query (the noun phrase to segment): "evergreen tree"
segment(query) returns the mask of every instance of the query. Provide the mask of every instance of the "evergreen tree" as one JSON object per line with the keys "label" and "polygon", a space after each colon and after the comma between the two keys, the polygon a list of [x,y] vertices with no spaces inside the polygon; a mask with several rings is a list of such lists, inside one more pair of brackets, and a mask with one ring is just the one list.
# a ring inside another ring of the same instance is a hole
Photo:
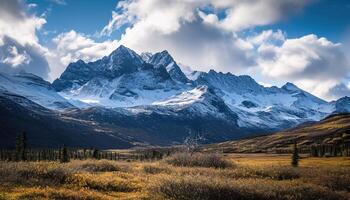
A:
{"label": "evergreen tree", "polygon": [[61,151],[60,162],[63,163],[69,162],[70,160],[67,147],[64,145]]}
{"label": "evergreen tree", "polygon": [[21,134],[16,137],[16,154],[15,152],[16,161],[25,161],[26,159],[27,140],[27,137],[25,132],[22,132]]}
{"label": "evergreen tree", "polygon": [[20,154],[22,162],[23,160],[24,162],[27,158],[26,159],[27,144],[27,137],[26,132],[23,132],[20,138],[21,148],[22,146],[21,150],[21,154]]}
{"label": "evergreen tree", "polygon": [[298,142],[294,141],[293,151],[291,164],[292,164],[293,167],[298,167],[299,161],[299,156],[298,152],[297,143]]}
{"label": "evergreen tree", "polygon": [[20,161],[21,146],[20,141],[20,137],[21,136],[17,135],[15,141],[15,161]]}
{"label": "evergreen tree", "polygon": [[99,159],[99,153],[97,149],[95,148],[94,148],[92,153],[92,157],[95,159]]}

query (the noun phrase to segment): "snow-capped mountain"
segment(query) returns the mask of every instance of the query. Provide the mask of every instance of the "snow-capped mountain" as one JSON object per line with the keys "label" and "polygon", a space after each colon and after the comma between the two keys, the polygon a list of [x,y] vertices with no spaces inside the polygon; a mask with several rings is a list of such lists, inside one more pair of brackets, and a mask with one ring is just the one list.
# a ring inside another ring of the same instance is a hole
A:
{"label": "snow-capped mountain", "polygon": [[[66,99],[85,102],[93,106],[98,105],[112,108],[121,107],[135,111],[140,107],[139,112],[145,111],[143,107],[147,106],[147,111],[159,112],[159,107],[169,111],[176,107],[180,108],[184,105],[193,105],[204,100],[196,97],[196,91],[203,86],[207,88],[204,93],[210,89],[215,97],[224,103],[228,110],[237,116],[237,123],[239,127],[259,129],[278,129],[290,127],[308,121],[315,121],[323,118],[334,111],[341,111],[339,104],[329,103],[304,91],[291,83],[287,83],[280,88],[276,87],[265,87],[259,84],[249,76],[236,76],[230,73],[222,73],[211,70],[207,73],[203,72],[191,71],[188,66],[178,65],[167,50],[153,54],[144,52],[141,56],[124,46],[121,46],[108,56],[94,62],[88,63],[81,61],[70,64],[60,78],[52,84]],[[203,103],[202,110],[194,109],[193,113],[206,113],[210,108],[209,103]],[[211,112],[212,116],[221,116],[221,112]],[[185,74],[181,68],[185,69]]]}
{"label": "snow-capped mountain", "polygon": [[177,63],[167,50],[155,54],[147,53],[138,54],[125,46],[120,46],[109,55],[93,62],[85,62],[81,60],[70,64],[58,79],[51,84],[36,76],[24,73],[11,75],[5,74],[0,74],[0,90],[3,96],[9,93],[21,96],[63,116],[80,120],[89,120],[110,126],[112,131],[119,127],[128,131],[129,136],[151,144],[169,144],[181,142],[194,126],[202,128],[209,142],[237,138],[250,133],[263,133],[290,127],[309,121],[317,121],[334,112],[350,112],[350,98],[345,97],[333,102],[327,102],[299,88],[290,82],[281,87],[265,87],[259,84],[249,76],[237,76],[230,73],[217,72],[213,70],[206,72],[193,71],[188,67]]}
{"label": "snow-capped mountain", "polygon": [[38,104],[50,109],[58,110],[75,107],[71,104],[67,100],[57,93],[50,83],[35,75],[23,72],[13,74],[1,73],[0,71],[0,94],[16,94],[25,97],[30,100]]}

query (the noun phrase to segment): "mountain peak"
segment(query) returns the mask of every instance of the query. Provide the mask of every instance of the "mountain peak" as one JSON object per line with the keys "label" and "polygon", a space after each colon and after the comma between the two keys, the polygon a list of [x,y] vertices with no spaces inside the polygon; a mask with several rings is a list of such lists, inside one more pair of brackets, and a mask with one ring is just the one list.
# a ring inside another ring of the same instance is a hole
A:
{"label": "mountain peak", "polygon": [[151,64],[156,65],[160,65],[160,64],[166,67],[168,65],[172,63],[172,62],[176,62],[174,60],[167,50],[163,50],[162,52],[159,52],[155,54],[150,58],[148,62]]}
{"label": "mountain peak", "polygon": [[189,81],[185,75],[172,57],[167,50],[163,50],[162,52],[159,52],[155,54],[150,58],[148,59],[148,63],[149,63],[157,67],[164,67],[169,74],[170,76],[173,80],[185,83]]}
{"label": "mountain peak", "polygon": [[103,59],[107,59],[110,64],[109,68],[115,68],[115,66],[124,66],[121,68],[134,68],[130,70],[133,71],[135,71],[135,69],[139,68],[144,62],[140,55],[139,55],[135,52],[132,50],[128,48],[123,45],[121,45],[111,53],[108,57],[107,57]]}
{"label": "mountain peak", "polygon": [[299,88],[294,84],[290,82],[288,82],[280,88],[282,88],[282,89],[290,91],[298,91],[301,89]]}
{"label": "mountain peak", "polygon": [[148,60],[154,55],[152,53],[148,52],[142,52],[140,55],[142,59],[146,62],[150,61]]}
{"label": "mountain peak", "polygon": [[110,57],[116,55],[120,55],[125,54],[123,55],[128,55],[134,58],[135,57],[139,57],[139,55],[135,52],[127,47],[123,45],[120,45],[118,48],[113,51],[110,55]]}
{"label": "mountain peak", "polygon": [[343,96],[345,97],[340,98],[334,102],[335,104],[335,109],[334,113],[349,113],[350,111],[350,98],[347,96]]}
{"label": "mountain peak", "polygon": [[85,62],[81,59],[80,59],[75,62],[78,64],[85,64]]}
{"label": "mountain peak", "polygon": [[169,52],[167,50],[163,50],[161,53],[161,54],[170,56]]}
{"label": "mountain peak", "polygon": [[350,97],[346,96],[339,98],[338,101],[341,100],[346,101],[350,101]]}

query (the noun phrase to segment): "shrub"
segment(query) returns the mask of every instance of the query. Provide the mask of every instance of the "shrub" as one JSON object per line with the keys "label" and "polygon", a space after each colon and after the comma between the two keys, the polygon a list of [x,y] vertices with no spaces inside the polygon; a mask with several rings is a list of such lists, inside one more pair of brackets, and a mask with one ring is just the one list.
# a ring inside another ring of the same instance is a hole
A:
{"label": "shrub", "polygon": [[169,170],[169,169],[162,167],[154,165],[145,165],[143,166],[143,170],[145,173],[152,174],[158,174],[164,172],[168,172]]}
{"label": "shrub", "polygon": [[42,199],[63,200],[110,200],[115,199],[108,196],[101,194],[98,193],[94,191],[84,189],[76,190],[65,189],[49,188],[30,188],[19,191],[18,199],[33,200]]}
{"label": "shrub", "polygon": [[178,153],[173,155],[169,158],[167,160],[168,163],[174,165],[174,166],[195,167],[205,167],[222,168],[226,168],[232,166],[232,164],[217,154],[207,153],[209,154],[201,153],[197,153],[193,154],[187,153]]}
{"label": "shrub", "polygon": [[63,184],[70,177],[73,172],[69,169],[62,166],[56,163],[48,162],[43,163],[23,162],[19,162],[17,163],[1,163],[0,168],[0,172],[1,182],[8,183],[24,185],[52,185]]}
{"label": "shrub", "polygon": [[300,173],[298,169],[298,168],[291,167],[287,166],[266,166],[264,167],[258,167],[250,168],[249,170],[253,172],[253,173],[257,175],[257,177],[264,178],[269,178],[279,180],[285,180],[296,179],[300,177]]}
{"label": "shrub", "polygon": [[[69,182],[70,183],[76,186],[102,191],[126,192],[130,192],[135,190],[138,189],[138,185],[134,183],[131,176],[127,176],[129,175],[127,174],[105,173],[103,174],[77,174],[73,175]],[[121,177],[119,176],[124,176],[126,177]]]}
{"label": "shrub", "polygon": [[210,178],[199,176],[164,176],[157,179],[150,188],[150,192],[155,199],[190,200],[269,200],[301,200],[305,199],[312,200],[317,200],[321,199],[326,200],[337,200],[346,199],[346,195],[339,194],[321,187],[309,184],[300,184],[300,182],[290,181],[280,181],[257,179],[231,180],[226,179]]}
{"label": "shrub", "polygon": [[312,182],[313,182],[316,184],[324,186],[329,188],[333,190],[340,190],[350,192],[350,174],[322,174],[314,179]]}
{"label": "shrub", "polygon": [[120,169],[120,168],[116,163],[115,161],[101,160],[89,160],[85,161],[80,161],[72,163],[70,166],[71,167],[78,171],[97,172],[104,172],[119,171]]}
{"label": "shrub", "polygon": [[6,194],[2,193],[0,193],[0,200],[6,200],[10,199]]}

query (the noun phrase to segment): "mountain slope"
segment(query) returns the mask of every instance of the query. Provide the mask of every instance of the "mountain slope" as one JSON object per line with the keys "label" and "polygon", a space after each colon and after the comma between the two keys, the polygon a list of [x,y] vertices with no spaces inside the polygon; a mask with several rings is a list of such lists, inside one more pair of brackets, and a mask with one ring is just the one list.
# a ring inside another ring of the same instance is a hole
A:
{"label": "mountain slope", "polygon": [[22,73],[11,74],[0,73],[0,92],[6,92],[6,91],[11,93],[18,94],[25,97],[38,104],[50,109],[56,109],[60,110],[75,107],[71,104],[64,98],[58,94],[56,92],[49,82],[45,81],[41,78],[32,74],[22,72]]}
{"label": "mountain slope", "polygon": [[214,144],[204,147],[206,151],[216,151],[218,150],[228,152],[246,153],[259,152],[275,152],[279,150],[291,149],[296,139],[299,148],[306,147],[315,144],[334,144],[340,141],[346,140],[350,143],[350,114],[335,114],[337,115],[332,115],[318,122],[312,123],[304,124],[292,129],[279,132],[269,135],[255,137],[253,138]]}
{"label": "mountain slope", "polygon": [[239,117],[239,125],[245,127],[259,127],[281,129],[291,127],[307,121],[316,121],[321,119],[329,114],[331,109],[328,103],[302,90],[290,83],[288,83],[280,88],[274,87],[265,87],[258,84],[255,80],[248,76],[236,76],[230,73],[218,73],[211,69],[208,73],[203,73],[194,81],[198,85],[207,85],[213,88],[216,92],[225,102]]}
{"label": "mountain slope", "polygon": [[128,148],[134,146],[135,139],[128,138],[124,135],[119,133],[123,132],[115,128],[111,130],[109,127],[103,126],[91,120],[82,120],[77,118],[73,118],[64,114],[55,112],[45,108],[24,97],[18,95],[7,93],[0,93],[0,139],[0,147],[5,148],[13,148],[16,135],[24,130],[27,133],[30,147],[59,147],[65,144],[69,146],[79,147],[118,148]]}

